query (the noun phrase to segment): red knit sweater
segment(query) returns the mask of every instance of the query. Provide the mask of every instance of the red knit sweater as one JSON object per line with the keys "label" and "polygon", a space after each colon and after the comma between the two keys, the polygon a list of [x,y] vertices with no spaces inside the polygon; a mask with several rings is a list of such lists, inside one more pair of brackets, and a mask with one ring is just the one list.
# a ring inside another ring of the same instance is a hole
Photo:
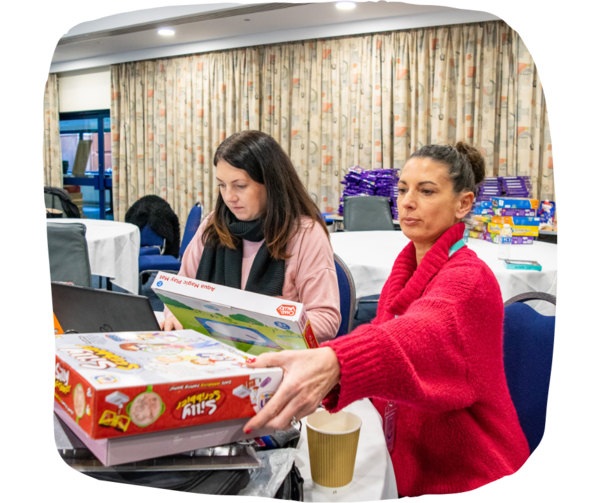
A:
{"label": "red knit sweater", "polygon": [[323,402],[328,410],[337,411],[355,401],[367,397],[373,398],[373,403],[383,417],[386,404],[390,401],[397,403],[394,450],[391,454],[399,493],[404,496],[465,492],[517,471],[529,456],[529,449],[509,393],[504,372],[502,346],[503,303],[498,283],[489,268],[467,247],[461,248],[449,258],[449,248],[463,237],[464,224],[459,223],[447,230],[427,253],[417,268],[415,249],[412,241],[402,250],[382,291],[376,317],[371,324],[361,326],[348,335],[323,344],[335,350],[341,369],[341,381]]}

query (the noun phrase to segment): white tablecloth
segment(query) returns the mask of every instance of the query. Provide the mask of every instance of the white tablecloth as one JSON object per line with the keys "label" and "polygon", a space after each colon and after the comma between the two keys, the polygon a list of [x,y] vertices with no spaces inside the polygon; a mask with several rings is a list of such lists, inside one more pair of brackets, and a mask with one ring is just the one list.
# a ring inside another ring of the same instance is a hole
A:
{"label": "white tablecloth", "polygon": [[83,223],[86,227],[86,237],[92,274],[110,278],[114,284],[132,293],[138,294],[138,264],[140,244],[140,233],[138,227],[131,224],[106,220],[78,219],[64,219],[53,219],[52,223]]}
{"label": "white tablecloth", "polygon": [[[357,298],[379,294],[392,269],[395,260],[402,249],[410,240],[400,231],[369,231],[367,232],[339,232],[330,234],[333,250],[348,266],[355,282]],[[536,260],[542,265],[542,271],[511,270],[505,268],[503,262],[497,258],[498,245],[483,240],[469,239],[467,244],[490,268],[498,280],[504,301],[518,294],[535,291],[557,295],[557,244],[536,241],[530,245],[511,245],[511,259]],[[542,314],[550,315],[554,313],[554,307],[545,301],[529,303]]]}
{"label": "white tablecloth", "polygon": [[305,419],[303,421],[301,437],[298,447],[299,451],[296,458],[296,464],[305,481],[304,488],[304,502],[371,501],[382,499],[397,499],[398,493],[392,463],[386,445],[383,433],[381,417],[368,399],[364,399],[350,405],[344,409],[357,415],[362,419],[353,481],[348,489],[340,494],[330,495],[314,490],[311,476]]}

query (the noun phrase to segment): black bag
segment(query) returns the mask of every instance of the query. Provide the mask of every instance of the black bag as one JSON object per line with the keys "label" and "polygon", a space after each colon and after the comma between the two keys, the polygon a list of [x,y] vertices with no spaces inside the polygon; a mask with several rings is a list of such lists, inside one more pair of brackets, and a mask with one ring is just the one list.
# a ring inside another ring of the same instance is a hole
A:
{"label": "black bag", "polygon": [[250,479],[249,470],[203,470],[201,471],[179,471],[123,472],[114,471],[110,472],[101,471],[97,472],[86,472],[87,475],[99,480],[122,483],[201,494],[228,495],[235,495],[247,485]]}
{"label": "black bag", "polygon": [[44,194],[50,194],[53,196],[53,200],[57,198],[59,199],[62,209],[65,214],[66,218],[81,218],[81,216],[78,208],[72,201],[67,191],[66,190],[54,187],[44,187]]}
{"label": "black bag", "polygon": [[[116,468],[110,471],[85,471],[86,474],[98,480],[114,482],[200,494],[235,495],[247,486],[250,480],[250,471],[246,469],[226,470],[178,471],[120,471]],[[276,499],[298,501],[304,501],[303,485],[304,481],[295,463],[282,483],[274,497]],[[270,438],[276,448],[296,448],[300,437],[299,432],[294,429],[287,432],[276,432]]]}
{"label": "black bag", "polygon": [[290,472],[285,478],[275,496],[275,499],[298,501],[304,501],[303,485],[304,479],[302,478],[299,470],[294,463]]}

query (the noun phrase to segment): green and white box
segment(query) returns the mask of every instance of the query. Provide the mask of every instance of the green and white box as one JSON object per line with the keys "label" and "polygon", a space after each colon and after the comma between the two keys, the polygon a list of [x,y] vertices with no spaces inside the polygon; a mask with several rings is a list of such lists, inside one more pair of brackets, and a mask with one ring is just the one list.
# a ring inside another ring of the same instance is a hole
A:
{"label": "green and white box", "polygon": [[282,350],[316,348],[318,344],[314,335],[303,304],[273,297],[166,273],[161,271],[156,276],[152,289],[182,325],[184,329],[192,329],[242,351],[253,355]]}

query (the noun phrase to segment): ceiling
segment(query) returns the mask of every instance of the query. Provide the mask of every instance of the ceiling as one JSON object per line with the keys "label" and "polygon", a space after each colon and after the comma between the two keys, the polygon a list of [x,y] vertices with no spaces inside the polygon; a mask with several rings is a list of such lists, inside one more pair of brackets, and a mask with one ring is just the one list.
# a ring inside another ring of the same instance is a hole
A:
{"label": "ceiling", "polygon": [[[358,2],[355,9],[348,11],[339,10],[331,3],[309,3],[215,4],[169,7],[143,10],[111,16],[77,25],[61,38],[53,55],[51,72],[64,72],[130,61],[286,41],[424,26],[499,19],[486,13],[435,6],[415,5],[397,2]],[[168,38],[157,34],[159,27],[172,27],[176,34]]]}

